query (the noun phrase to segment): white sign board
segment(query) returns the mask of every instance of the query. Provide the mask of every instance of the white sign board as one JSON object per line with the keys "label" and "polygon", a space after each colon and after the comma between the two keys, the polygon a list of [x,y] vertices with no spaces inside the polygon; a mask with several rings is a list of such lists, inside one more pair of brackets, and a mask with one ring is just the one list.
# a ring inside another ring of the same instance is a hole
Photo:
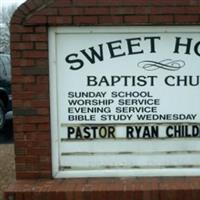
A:
{"label": "white sign board", "polygon": [[51,116],[52,136],[53,168],[54,177],[110,176],[177,175],[200,175],[198,158],[200,130],[200,111],[199,107],[200,97],[199,93],[200,85],[200,27],[186,27],[86,27],[50,28],[49,33],[50,85],[51,101]]}

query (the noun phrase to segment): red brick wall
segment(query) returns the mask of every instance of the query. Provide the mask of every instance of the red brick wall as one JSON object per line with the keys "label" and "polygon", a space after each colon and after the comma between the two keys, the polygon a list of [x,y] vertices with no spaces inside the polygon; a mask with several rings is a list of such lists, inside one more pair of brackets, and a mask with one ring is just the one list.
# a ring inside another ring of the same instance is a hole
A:
{"label": "red brick wall", "polygon": [[171,1],[167,0],[48,0],[29,0],[19,8],[12,19],[11,32],[13,83],[12,87],[13,95],[14,119],[15,140],[16,152],[16,169],[17,179],[21,179],[28,178],[32,179],[37,178],[51,178],[51,152],[49,111],[48,54],[48,26],[93,26],[91,25],[108,26],[115,25],[119,26],[132,25],[177,25],[184,24],[195,25],[200,23],[200,0],[175,0]]}
{"label": "red brick wall", "polygon": [[200,0],[29,0],[17,9],[12,19],[11,30],[12,66],[12,88],[13,96],[14,118],[15,143],[16,151],[16,171],[17,179],[26,179],[51,178],[51,152],[50,129],[49,102],[49,80],[48,76],[49,72],[48,59],[48,26],[108,26],[147,25],[198,25],[200,22]]}

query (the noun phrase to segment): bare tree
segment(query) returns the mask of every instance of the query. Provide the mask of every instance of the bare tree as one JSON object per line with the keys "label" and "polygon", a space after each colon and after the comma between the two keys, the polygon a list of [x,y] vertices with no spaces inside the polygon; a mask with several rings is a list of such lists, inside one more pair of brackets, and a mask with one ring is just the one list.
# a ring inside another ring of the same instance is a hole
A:
{"label": "bare tree", "polygon": [[10,52],[10,21],[12,16],[18,5],[17,4],[13,4],[7,7],[3,7],[1,11],[0,9],[0,52],[6,53],[9,54]]}

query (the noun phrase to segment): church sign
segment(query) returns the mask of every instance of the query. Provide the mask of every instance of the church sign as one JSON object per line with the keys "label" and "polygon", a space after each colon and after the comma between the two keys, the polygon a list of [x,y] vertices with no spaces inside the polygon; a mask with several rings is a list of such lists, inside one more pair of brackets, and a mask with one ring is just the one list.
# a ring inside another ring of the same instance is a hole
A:
{"label": "church sign", "polygon": [[199,93],[200,85],[200,28],[195,26],[173,27],[150,27],[57,27],[49,29],[49,44],[51,119],[53,170],[54,177],[61,178],[65,177],[140,176],[165,176],[200,175],[200,162],[199,158],[200,148],[200,111],[199,107],[200,97]]}

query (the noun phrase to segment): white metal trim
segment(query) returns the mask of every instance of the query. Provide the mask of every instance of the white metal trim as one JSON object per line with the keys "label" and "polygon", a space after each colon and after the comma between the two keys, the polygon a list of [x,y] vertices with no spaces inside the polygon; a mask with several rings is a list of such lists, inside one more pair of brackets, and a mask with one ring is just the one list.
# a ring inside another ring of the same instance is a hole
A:
{"label": "white metal trim", "polygon": [[70,27],[55,27],[54,30],[57,34],[65,34],[70,33],[68,34],[77,33],[101,33],[122,33],[124,34],[129,33],[130,35],[131,31],[133,33],[175,33],[183,32],[181,33],[196,33],[200,32],[200,27],[198,26],[133,26],[120,26],[122,27],[116,26],[108,27],[102,26],[98,26],[86,27],[88,26],[82,27],[74,27],[68,26]]}
{"label": "white metal trim", "polygon": [[[58,127],[56,126],[58,123],[57,107],[57,103],[56,86],[57,88],[56,76],[57,72],[56,71],[56,40],[55,42],[56,36],[56,32],[55,28],[50,28],[49,31],[49,77],[50,98],[50,112],[51,132],[51,141],[52,161],[52,173],[53,177],[56,177],[58,173],[59,169],[59,156],[58,151],[59,153],[58,146]],[[51,122],[56,122],[54,123]]]}
{"label": "white metal trim", "polygon": [[71,171],[60,172],[54,177],[57,178],[79,178],[88,177],[92,178],[97,177],[159,177],[157,176],[164,177],[170,177],[174,176],[178,177],[185,176],[199,176],[200,174],[200,169],[198,168],[192,168],[194,169],[187,168],[181,169],[183,168],[179,168],[171,169],[164,168],[160,169],[128,169],[122,170],[124,169],[106,170],[99,170]]}

